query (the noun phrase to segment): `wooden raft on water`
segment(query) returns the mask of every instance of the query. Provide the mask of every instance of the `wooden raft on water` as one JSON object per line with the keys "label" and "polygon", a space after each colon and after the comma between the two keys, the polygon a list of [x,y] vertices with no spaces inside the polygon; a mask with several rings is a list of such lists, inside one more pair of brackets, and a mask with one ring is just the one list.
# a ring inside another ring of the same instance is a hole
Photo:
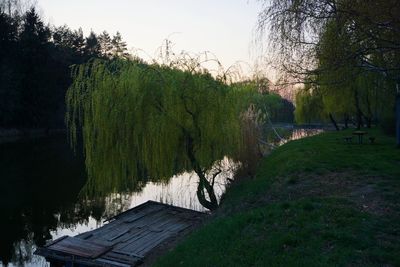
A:
{"label": "wooden raft on water", "polygon": [[151,201],[145,203],[124,212],[108,220],[110,222],[97,229],[80,234],[74,237],[64,236],[55,240],[36,250],[35,254],[43,256],[54,266],[116,266],[120,267],[135,266],[141,264],[150,253],[160,245],[167,243],[169,239],[181,236],[187,233],[205,217],[205,213]]}

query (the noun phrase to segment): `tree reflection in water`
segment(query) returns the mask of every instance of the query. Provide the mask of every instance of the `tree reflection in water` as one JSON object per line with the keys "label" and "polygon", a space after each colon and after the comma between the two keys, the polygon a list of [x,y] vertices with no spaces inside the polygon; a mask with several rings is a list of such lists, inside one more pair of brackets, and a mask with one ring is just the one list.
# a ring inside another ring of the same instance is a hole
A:
{"label": "tree reflection in water", "polygon": [[0,209],[1,213],[0,228],[0,259],[5,265],[9,262],[24,262],[30,257],[32,244],[43,245],[51,236],[50,231],[56,229],[61,218],[64,225],[71,225],[84,222],[90,214],[75,214],[75,205],[80,191],[85,182],[84,165],[81,158],[73,156],[65,142],[60,141],[60,136],[48,139],[39,139],[0,145]]}
{"label": "tree reflection in water", "polygon": [[[89,198],[82,194],[82,189],[86,182],[86,177],[83,157],[79,155],[74,155],[67,143],[65,135],[55,137],[21,141],[0,145],[0,210],[1,214],[0,227],[0,263],[21,266],[40,266],[45,263],[41,257],[32,256],[35,247],[45,244],[47,240],[56,238],[66,234],[73,235],[101,226],[104,220],[132,207],[149,200],[154,200],[199,210],[203,210],[197,200],[195,192],[197,179],[193,173],[184,173],[179,176],[172,177],[169,184],[155,183],[149,183],[144,187],[142,192],[127,192],[111,193],[106,196],[93,196]],[[225,179],[222,175],[216,183],[216,195],[221,196],[224,187]]]}

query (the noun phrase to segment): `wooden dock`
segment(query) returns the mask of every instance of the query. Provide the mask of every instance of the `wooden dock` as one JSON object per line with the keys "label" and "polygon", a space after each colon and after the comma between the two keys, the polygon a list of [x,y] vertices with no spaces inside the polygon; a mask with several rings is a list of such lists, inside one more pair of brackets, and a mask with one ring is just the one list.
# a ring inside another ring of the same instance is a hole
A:
{"label": "wooden dock", "polygon": [[137,266],[146,261],[146,256],[150,254],[160,246],[166,243],[170,240],[186,234],[202,221],[206,213],[204,213],[160,203],[152,201],[149,201],[143,204],[122,213],[108,220],[110,222],[99,228],[73,237],[65,236],[55,240],[36,250],[35,254],[45,257],[51,264],[51,266],[111,266],[120,267]]}

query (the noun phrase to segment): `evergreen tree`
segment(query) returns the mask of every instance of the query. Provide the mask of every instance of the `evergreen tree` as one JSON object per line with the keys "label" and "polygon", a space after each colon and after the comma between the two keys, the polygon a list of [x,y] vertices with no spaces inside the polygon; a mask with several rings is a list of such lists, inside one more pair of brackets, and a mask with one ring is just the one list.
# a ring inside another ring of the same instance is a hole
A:
{"label": "evergreen tree", "polygon": [[73,40],[72,45],[73,50],[80,56],[83,56],[85,52],[85,39],[84,37],[82,28],[78,28],[80,29],[74,31],[72,37]]}
{"label": "evergreen tree", "polygon": [[109,34],[105,31],[103,31],[98,37],[100,45],[101,53],[102,57],[107,58],[111,58],[112,56],[112,51],[113,47],[111,38]]}
{"label": "evergreen tree", "polygon": [[127,46],[125,42],[123,40],[122,42],[122,37],[120,33],[118,31],[114,37],[113,37],[111,42],[112,46],[112,56],[115,58],[126,58],[130,55],[127,52]]}
{"label": "evergreen tree", "polygon": [[21,85],[21,104],[23,108],[20,112],[18,120],[20,125],[24,127],[39,127],[45,123],[45,114],[50,107],[55,104],[51,100],[50,88],[49,87],[47,71],[50,59],[49,52],[49,45],[50,31],[43,23],[36,12],[35,8],[31,8],[24,16],[23,21],[22,30],[19,37],[19,49],[20,51],[19,66]]}
{"label": "evergreen tree", "polygon": [[92,30],[89,35],[86,39],[85,52],[86,57],[90,58],[95,57],[100,57],[101,55],[101,48],[100,43],[96,35]]}
{"label": "evergreen tree", "polygon": [[16,60],[18,50],[16,49],[17,43],[17,32],[18,22],[2,12],[0,12],[0,86],[0,126],[14,127],[13,122],[19,109],[20,109],[18,83],[19,83]]}
{"label": "evergreen tree", "polygon": [[62,26],[54,28],[52,32],[52,38],[53,42],[56,47],[69,48],[71,48],[73,45],[73,32],[65,25]]}

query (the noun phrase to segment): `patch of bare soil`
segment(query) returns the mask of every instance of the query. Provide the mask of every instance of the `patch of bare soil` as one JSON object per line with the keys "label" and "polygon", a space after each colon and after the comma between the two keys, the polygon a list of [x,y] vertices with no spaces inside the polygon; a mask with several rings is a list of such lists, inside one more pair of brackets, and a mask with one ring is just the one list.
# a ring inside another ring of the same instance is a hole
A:
{"label": "patch of bare soil", "polygon": [[325,198],[338,197],[342,197],[354,203],[359,210],[377,215],[385,215],[392,211],[392,204],[383,197],[382,189],[377,186],[377,183],[384,181],[385,177],[365,176],[350,172],[331,172],[319,175],[299,174],[289,179],[279,179],[273,185],[263,200],[267,202],[272,201],[289,201],[299,199],[306,197],[320,197]]}

